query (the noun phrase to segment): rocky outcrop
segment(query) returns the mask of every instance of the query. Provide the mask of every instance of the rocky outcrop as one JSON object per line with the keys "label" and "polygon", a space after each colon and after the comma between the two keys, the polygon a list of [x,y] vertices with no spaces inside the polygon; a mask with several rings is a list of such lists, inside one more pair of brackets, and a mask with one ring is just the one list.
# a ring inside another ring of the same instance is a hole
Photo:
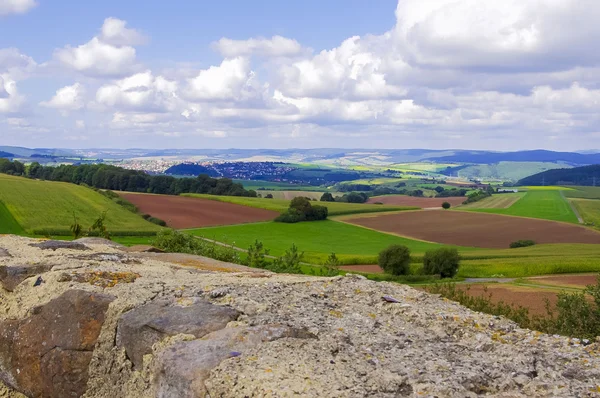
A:
{"label": "rocky outcrop", "polygon": [[0,285],[6,290],[11,292],[21,283],[28,278],[47,272],[52,268],[52,264],[40,263],[41,264],[23,265],[0,266]]}
{"label": "rocky outcrop", "polygon": [[172,255],[165,253],[129,253],[100,241],[83,243],[90,249],[85,252],[65,248],[51,252],[30,246],[32,239],[1,236],[0,246],[8,249],[13,257],[0,257],[0,266],[8,268],[45,262],[55,264],[50,270],[40,271],[44,283],[21,283],[14,291],[0,290],[0,398],[18,398],[18,390],[28,396],[108,398],[117,397],[241,397],[273,396],[392,397],[417,396],[462,397],[491,396],[514,397],[526,396],[545,397],[593,396],[600,391],[600,343],[552,336],[520,328],[504,318],[473,312],[457,304],[400,284],[372,282],[358,276],[327,278],[277,274],[188,255]]}
{"label": "rocky outcrop", "polygon": [[166,337],[181,334],[187,334],[199,338],[211,332],[222,329],[230,322],[236,319],[240,313],[229,307],[218,306],[198,298],[188,298],[190,299],[166,300],[156,300],[125,313],[119,320],[117,331],[117,346],[125,348],[128,357],[139,370],[143,363],[143,356],[152,352],[152,346]]}
{"label": "rocky outcrop", "polygon": [[50,250],[55,251],[59,249],[80,250],[90,250],[87,246],[82,243],[75,242],[71,241],[63,241],[48,240],[37,243],[30,244],[30,246],[39,248],[43,250]]}
{"label": "rocky outcrop", "polygon": [[108,305],[115,297],[102,294],[96,294],[80,290],[69,290],[57,298],[44,305],[32,308],[32,315],[22,320],[8,320],[0,323],[0,379],[23,394],[34,397],[56,397],[81,396],[85,392],[88,375],[88,366],[103,323]]}

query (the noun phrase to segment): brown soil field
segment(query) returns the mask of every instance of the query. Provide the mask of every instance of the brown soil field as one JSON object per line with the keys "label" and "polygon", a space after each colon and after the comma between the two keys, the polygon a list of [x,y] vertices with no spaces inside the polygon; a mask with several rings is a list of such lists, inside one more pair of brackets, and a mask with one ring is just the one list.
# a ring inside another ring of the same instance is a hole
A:
{"label": "brown soil field", "polygon": [[344,271],[351,272],[372,273],[383,273],[383,270],[376,264],[372,264],[374,265],[356,265],[340,266],[339,268]]}
{"label": "brown soil field", "polygon": [[366,202],[371,204],[378,202],[388,205],[409,206],[424,208],[440,208],[443,202],[449,202],[453,208],[460,205],[467,199],[464,197],[432,198],[424,198],[401,195],[384,195],[386,196],[372,197]]}
{"label": "brown soil field", "polygon": [[600,233],[584,227],[564,223],[535,219],[480,213],[453,211],[426,211],[405,212],[365,218],[350,218],[347,222],[380,231],[418,239],[452,245],[488,248],[508,248],[511,242],[523,239],[530,239],[540,244],[549,243],[579,243],[600,244]]}
{"label": "brown soil field", "polygon": [[[539,289],[526,287],[514,286],[502,284],[491,284],[487,285],[475,284],[470,285],[469,294],[475,297],[491,295],[491,301],[497,303],[502,301],[506,304],[510,304],[524,307],[529,309],[530,314],[547,315],[545,300],[548,299],[551,305],[551,308],[555,306],[557,301],[557,293],[553,291],[548,291],[548,289]],[[487,287],[487,293],[485,290]]]}
{"label": "brown soil field", "polygon": [[584,275],[566,275],[548,276],[529,278],[527,280],[533,283],[543,284],[548,285],[555,285],[561,287],[565,287],[584,288],[589,285],[595,285],[597,281],[598,275],[596,274],[586,274]]}
{"label": "brown soil field", "polygon": [[137,206],[141,213],[145,213],[165,221],[169,227],[180,229],[237,224],[272,220],[280,214],[276,212],[240,205],[197,198],[163,195],[158,195],[127,193],[121,193],[120,196]]}

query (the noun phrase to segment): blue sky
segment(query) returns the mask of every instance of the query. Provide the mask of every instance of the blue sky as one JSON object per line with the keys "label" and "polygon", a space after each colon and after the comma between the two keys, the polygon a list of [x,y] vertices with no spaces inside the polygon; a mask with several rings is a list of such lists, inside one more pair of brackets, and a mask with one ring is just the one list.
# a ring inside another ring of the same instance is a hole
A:
{"label": "blue sky", "polygon": [[589,0],[507,0],[501,3],[494,0],[306,1],[105,1],[99,2],[32,0],[0,0],[0,145],[68,147],[215,147],[331,147],[462,148],[510,150],[539,148],[574,150],[600,147],[600,55],[594,50],[600,35],[600,2]]}

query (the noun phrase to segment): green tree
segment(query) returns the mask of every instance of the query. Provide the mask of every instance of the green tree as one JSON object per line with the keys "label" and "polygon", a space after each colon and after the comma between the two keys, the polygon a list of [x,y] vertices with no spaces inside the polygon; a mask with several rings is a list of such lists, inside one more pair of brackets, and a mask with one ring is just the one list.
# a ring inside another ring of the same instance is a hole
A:
{"label": "green tree", "polygon": [[452,205],[448,202],[443,202],[442,204],[442,208],[445,209],[449,209],[451,206]]}
{"label": "green tree", "polygon": [[456,248],[446,248],[448,247],[427,251],[423,259],[424,269],[425,274],[432,275],[439,274],[443,278],[450,278],[456,275],[460,264],[460,256]]}
{"label": "green tree", "polygon": [[379,253],[378,260],[379,265],[386,273],[394,275],[407,275],[409,272],[411,259],[410,256],[410,251],[408,247],[401,245],[391,245]]}
{"label": "green tree", "polygon": [[324,276],[334,276],[339,274],[339,267],[341,264],[335,253],[331,253],[324,264],[324,270],[325,268]]}
{"label": "green tree", "polygon": [[266,268],[268,264],[266,258],[269,254],[269,250],[265,249],[263,243],[255,239],[255,243],[248,248],[248,255],[246,261],[246,265],[255,268]]}
{"label": "green tree", "polygon": [[327,202],[334,202],[335,200],[333,196],[330,192],[326,192],[321,196],[320,201]]}

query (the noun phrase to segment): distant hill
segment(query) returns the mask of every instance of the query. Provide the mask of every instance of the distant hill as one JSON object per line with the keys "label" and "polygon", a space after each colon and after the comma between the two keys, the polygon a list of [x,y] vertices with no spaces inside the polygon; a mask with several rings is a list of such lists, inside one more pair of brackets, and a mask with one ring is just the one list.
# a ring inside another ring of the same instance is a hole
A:
{"label": "distant hill", "polygon": [[560,169],[550,170],[524,178],[519,181],[519,185],[530,185],[534,186],[549,185],[578,185],[583,186],[600,185],[600,164],[593,165],[566,169]]}
{"label": "distant hill", "polygon": [[212,177],[220,176],[214,168],[210,168],[197,164],[193,164],[183,163],[171,167],[166,170],[165,174],[169,175],[190,176],[197,176],[201,174],[206,174]]}
{"label": "distant hill", "polygon": [[535,150],[531,151],[507,152],[471,151],[457,151],[453,155],[431,158],[438,162],[470,163],[483,164],[492,164],[502,162],[563,162],[578,165],[587,165],[600,163],[600,154],[596,153],[589,154],[566,152],[556,152],[544,150]]}
{"label": "distant hill", "polygon": [[16,156],[12,153],[6,152],[0,150],[0,158],[13,158]]}

